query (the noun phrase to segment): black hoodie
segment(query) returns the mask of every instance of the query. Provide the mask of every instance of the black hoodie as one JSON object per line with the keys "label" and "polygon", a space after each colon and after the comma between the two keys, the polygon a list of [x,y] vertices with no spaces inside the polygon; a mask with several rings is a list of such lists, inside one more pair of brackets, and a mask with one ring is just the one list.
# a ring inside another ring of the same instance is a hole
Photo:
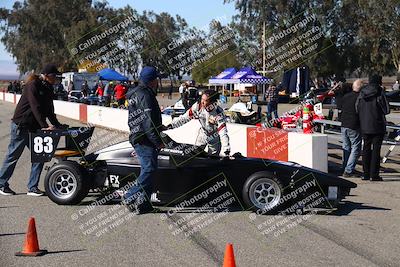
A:
{"label": "black hoodie", "polygon": [[359,96],[356,103],[356,110],[359,115],[361,132],[363,134],[386,134],[386,120],[385,115],[390,113],[388,104],[382,87],[376,84],[369,84],[362,88]]}

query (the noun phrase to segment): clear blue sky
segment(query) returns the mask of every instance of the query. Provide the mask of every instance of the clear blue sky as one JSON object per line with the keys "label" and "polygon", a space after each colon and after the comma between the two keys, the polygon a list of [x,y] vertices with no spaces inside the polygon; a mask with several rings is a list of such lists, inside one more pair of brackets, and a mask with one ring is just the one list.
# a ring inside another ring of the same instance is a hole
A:
{"label": "clear blue sky", "polygon": [[[147,0],[108,0],[110,6],[117,8],[123,7],[129,4],[132,7],[141,13],[145,10],[152,10],[157,13],[166,12],[172,15],[178,14],[182,17],[186,19],[190,26],[201,28],[208,24],[212,20],[216,18],[226,18],[223,22],[227,23],[236,12],[232,3],[228,4],[223,4],[223,0]],[[10,62],[10,67],[7,71],[15,68],[15,66],[12,62],[12,57],[5,51],[5,47],[0,42],[0,61],[4,63],[4,61]],[[15,1],[11,0],[0,0],[0,7],[11,8]],[[4,64],[0,64],[0,73],[6,71]]]}

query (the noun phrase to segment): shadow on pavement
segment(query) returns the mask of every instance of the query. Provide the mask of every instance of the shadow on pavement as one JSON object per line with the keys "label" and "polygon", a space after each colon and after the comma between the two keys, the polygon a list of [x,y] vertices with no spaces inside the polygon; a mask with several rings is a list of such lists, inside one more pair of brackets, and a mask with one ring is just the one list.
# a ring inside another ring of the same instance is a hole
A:
{"label": "shadow on pavement", "polygon": [[389,163],[400,164],[400,161],[391,159],[392,158],[388,158],[386,162],[384,163]]}
{"label": "shadow on pavement", "polygon": [[55,251],[48,251],[47,254],[52,254],[67,253],[74,252],[87,251],[85,250],[80,249],[76,250],[71,250]]}
{"label": "shadow on pavement", "polygon": [[380,174],[384,175],[386,173],[398,173],[398,170],[392,168],[386,167],[381,167],[381,171],[382,171],[384,172]]}
{"label": "shadow on pavement", "polygon": [[332,143],[328,143],[328,149],[342,149],[342,145]]}
{"label": "shadow on pavement", "polygon": [[23,235],[27,234],[25,233],[8,233],[6,234],[0,234],[0,237],[7,236]]}
{"label": "shadow on pavement", "polygon": [[[197,213],[218,212],[222,212],[225,210],[221,208],[216,210],[212,209],[214,208],[206,209],[201,209],[201,207],[190,207],[181,209],[179,208],[177,209],[173,206],[168,206],[162,205],[158,206],[153,204],[153,207],[158,210],[152,213],[165,213],[169,212],[178,213],[191,213],[195,212]],[[103,204],[99,205],[100,206],[104,206],[121,205],[121,200],[117,199],[115,200],[109,201]],[[240,212],[247,211],[238,206],[233,206],[231,207],[227,207],[227,212]],[[89,205],[95,202],[95,200],[91,200],[93,201],[84,201],[78,204],[78,206],[82,206]]]}
{"label": "shadow on pavement", "polygon": [[342,160],[342,156],[340,155],[335,154],[337,153],[328,153],[328,157],[330,157],[340,160]]}
{"label": "shadow on pavement", "polygon": [[213,210],[212,208],[208,209],[192,208],[187,208],[175,210],[174,207],[159,206],[158,208],[163,208],[163,210],[162,211],[166,213],[168,212],[177,213],[175,214],[194,213],[211,213],[209,212],[215,213],[230,212],[228,213],[237,212],[242,212],[246,211],[239,207],[234,206],[230,207],[227,207],[227,209],[219,209]]}
{"label": "shadow on pavement", "polygon": [[4,207],[0,207],[0,209],[9,208],[19,208],[19,206],[2,206]]}
{"label": "shadow on pavement", "polygon": [[383,181],[381,182],[400,182],[400,178],[385,178],[383,175],[382,179],[383,177]]}
{"label": "shadow on pavement", "polygon": [[372,206],[366,205],[363,203],[354,202],[350,201],[344,201],[344,202],[340,204],[337,210],[329,214],[337,216],[349,215],[352,211],[357,210],[372,210],[387,211],[392,209]]}

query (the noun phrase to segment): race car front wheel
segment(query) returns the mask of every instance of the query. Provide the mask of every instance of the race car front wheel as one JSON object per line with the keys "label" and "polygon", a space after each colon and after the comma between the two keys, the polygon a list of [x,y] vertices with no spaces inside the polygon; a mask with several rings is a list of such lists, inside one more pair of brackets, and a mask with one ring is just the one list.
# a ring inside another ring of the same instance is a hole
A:
{"label": "race car front wheel", "polygon": [[255,210],[260,210],[263,214],[267,214],[276,212],[281,205],[283,194],[283,186],[281,182],[275,177],[271,173],[261,172],[252,175],[248,178],[244,185],[242,193],[243,199],[248,208]]}
{"label": "race car front wheel", "polygon": [[87,196],[89,189],[88,183],[84,181],[81,167],[78,163],[70,161],[62,161],[52,167],[48,172],[45,178],[45,190],[48,197],[54,202],[61,205],[72,205],[77,204],[83,200]]}

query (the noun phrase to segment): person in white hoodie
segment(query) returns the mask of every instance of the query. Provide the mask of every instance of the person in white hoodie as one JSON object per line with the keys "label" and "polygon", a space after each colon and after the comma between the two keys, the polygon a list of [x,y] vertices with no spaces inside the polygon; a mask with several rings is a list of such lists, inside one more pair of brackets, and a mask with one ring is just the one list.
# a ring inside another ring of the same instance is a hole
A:
{"label": "person in white hoodie", "polygon": [[226,123],[226,118],[221,107],[217,105],[218,93],[211,90],[206,90],[202,95],[200,101],[195,103],[182,115],[174,120],[168,128],[177,128],[193,119],[198,119],[201,125],[201,128],[196,139],[195,145],[200,146],[204,146],[208,145],[208,153],[211,155],[221,155],[221,150],[224,156],[230,156],[230,146],[228,133]]}

